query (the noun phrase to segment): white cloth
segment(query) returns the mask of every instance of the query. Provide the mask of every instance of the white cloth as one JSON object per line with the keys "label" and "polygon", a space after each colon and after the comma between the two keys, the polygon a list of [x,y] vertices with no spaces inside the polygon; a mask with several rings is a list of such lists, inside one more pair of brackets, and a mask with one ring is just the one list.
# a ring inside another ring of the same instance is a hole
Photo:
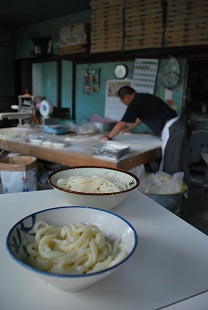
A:
{"label": "white cloth", "polygon": [[176,117],[169,120],[165,125],[163,129],[161,134],[162,144],[162,159],[160,164],[159,171],[162,171],[163,170],[164,158],[164,154],[166,145],[169,138],[169,127],[179,119],[179,116],[176,116]]}

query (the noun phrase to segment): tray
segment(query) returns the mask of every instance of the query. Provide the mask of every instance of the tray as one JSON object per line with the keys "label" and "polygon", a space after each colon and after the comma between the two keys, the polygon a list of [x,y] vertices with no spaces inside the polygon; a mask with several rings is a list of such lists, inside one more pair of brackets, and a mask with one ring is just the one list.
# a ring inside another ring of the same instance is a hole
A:
{"label": "tray", "polygon": [[101,157],[109,158],[114,159],[119,159],[123,157],[129,153],[130,149],[130,147],[126,145],[117,144],[115,143],[104,142],[93,147],[93,155]]}
{"label": "tray", "polygon": [[50,125],[46,126],[47,125],[43,126],[43,132],[56,135],[66,134],[68,131],[68,129],[62,126],[58,125]]}

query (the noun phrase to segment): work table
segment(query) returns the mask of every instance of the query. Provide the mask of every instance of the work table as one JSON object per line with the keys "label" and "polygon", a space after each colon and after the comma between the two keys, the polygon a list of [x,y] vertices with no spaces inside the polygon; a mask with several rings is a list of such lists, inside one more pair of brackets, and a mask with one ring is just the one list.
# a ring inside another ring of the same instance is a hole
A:
{"label": "work table", "polygon": [[[103,166],[122,169],[129,170],[141,164],[145,164],[160,158],[161,156],[161,138],[148,134],[134,134],[130,133],[116,136],[113,142],[130,146],[130,153],[119,159],[114,159],[95,156],[93,154],[93,146],[102,143],[103,141],[99,139],[101,133],[87,134],[76,134],[72,133],[61,135],[53,135],[45,133],[39,128],[31,128],[15,127],[0,129],[0,149],[34,157],[55,163],[68,166],[90,165],[99,166]],[[45,142],[40,141],[41,139]]]}

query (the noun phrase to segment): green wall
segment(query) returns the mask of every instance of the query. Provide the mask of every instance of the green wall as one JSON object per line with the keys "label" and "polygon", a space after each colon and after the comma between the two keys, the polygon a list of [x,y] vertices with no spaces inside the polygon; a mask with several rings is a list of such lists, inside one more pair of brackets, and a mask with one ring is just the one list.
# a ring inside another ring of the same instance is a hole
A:
{"label": "green wall", "polygon": [[[84,119],[90,118],[93,114],[97,114],[104,117],[105,108],[105,104],[106,80],[116,79],[113,74],[113,70],[115,66],[118,62],[105,63],[87,64],[83,64],[77,65],[76,70],[76,111],[75,109],[76,117],[76,121],[79,125]],[[92,69],[94,68],[99,70],[100,80],[100,89],[99,93],[91,95],[85,94],[83,90],[83,71],[87,69]],[[131,78],[133,73],[132,70],[132,62],[125,62],[128,67],[128,74],[127,78]]]}
{"label": "green wall", "polygon": [[[76,70],[76,107],[75,111],[76,115],[76,120],[77,124],[81,124],[83,120],[89,119],[93,114],[97,114],[103,117],[105,110],[105,101],[106,81],[108,80],[115,79],[113,72],[116,64],[119,62],[104,63],[100,62],[92,65],[87,64],[83,64],[77,65]],[[100,90],[98,94],[88,95],[83,92],[83,71],[88,68],[95,68],[100,70]],[[186,59],[179,59],[181,70],[181,80],[180,84],[172,93],[173,102],[173,106],[177,111],[179,115],[182,113],[183,96],[184,88],[185,73]],[[158,74],[157,80],[155,88],[155,93],[159,98],[165,99],[165,88],[162,84],[161,80],[164,66],[166,59],[159,61]],[[133,79],[133,73],[134,61],[130,61],[128,62],[123,62],[128,67],[128,72],[127,79]],[[135,131],[138,132],[140,131],[149,132],[149,129],[144,125],[138,127]]]}
{"label": "green wall", "polygon": [[[100,63],[88,64],[89,63],[76,65],[75,72],[75,109],[74,111],[76,124],[79,125],[84,121],[90,118],[95,114],[97,114],[103,117],[105,113],[105,106],[106,84],[107,80],[111,80],[115,79],[113,71],[115,67],[119,62],[98,62]],[[56,88],[57,78],[56,63],[50,62],[41,64],[42,70],[42,74],[41,78],[42,82],[42,93],[37,95],[43,95],[55,106],[57,106],[57,92]],[[61,101],[62,107],[66,107],[70,108],[72,116],[72,105],[73,77],[72,70],[73,66],[71,61],[62,60],[61,65],[62,76],[61,77]],[[179,59],[181,70],[181,81],[179,86],[172,92],[173,108],[176,109],[179,116],[182,112],[183,98],[185,74],[186,60],[184,59]],[[99,76],[100,80],[99,85],[99,92],[94,94],[86,94],[84,91],[84,86],[83,71],[94,69],[99,70]],[[163,74],[164,64],[166,63],[166,59],[159,61],[158,72],[155,90],[155,95],[165,100],[166,96],[166,90],[161,81]],[[128,67],[128,72],[127,79],[132,79],[133,75],[134,61],[130,61],[126,62],[122,62]],[[143,125],[134,130],[139,131],[149,132],[149,129],[144,125]],[[38,83],[40,83],[40,76],[37,76]]]}
{"label": "green wall", "polygon": [[50,102],[55,106],[57,106],[57,91],[56,87],[57,83],[57,68],[56,63],[53,62],[43,63],[43,80],[42,78],[43,86],[43,95],[45,95]]}

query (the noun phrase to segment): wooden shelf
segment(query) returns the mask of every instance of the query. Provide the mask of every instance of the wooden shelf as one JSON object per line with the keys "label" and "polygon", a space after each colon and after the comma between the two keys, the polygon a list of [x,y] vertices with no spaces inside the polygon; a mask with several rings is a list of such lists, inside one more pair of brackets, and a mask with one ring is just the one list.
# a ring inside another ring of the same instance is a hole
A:
{"label": "wooden shelf", "polygon": [[24,59],[17,59],[17,61],[31,61],[32,63],[41,62],[53,61],[64,60],[72,60],[75,64],[84,63],[106,62],[123,61],[130,61],[136,58],[144,58],[142,57],[148,58],[152,57],[160,59],[166,58],[170,55],[174,55],[175,57],[179,57],[189,59],[195,59],[203,57],[208,58],[208,45],[202,45],[200,46],[176,47],[153,48],[143,49],[128,51],[123,51],[96,53],[86,53],[62,55],[55,55],[39,57],[32,57]]}

